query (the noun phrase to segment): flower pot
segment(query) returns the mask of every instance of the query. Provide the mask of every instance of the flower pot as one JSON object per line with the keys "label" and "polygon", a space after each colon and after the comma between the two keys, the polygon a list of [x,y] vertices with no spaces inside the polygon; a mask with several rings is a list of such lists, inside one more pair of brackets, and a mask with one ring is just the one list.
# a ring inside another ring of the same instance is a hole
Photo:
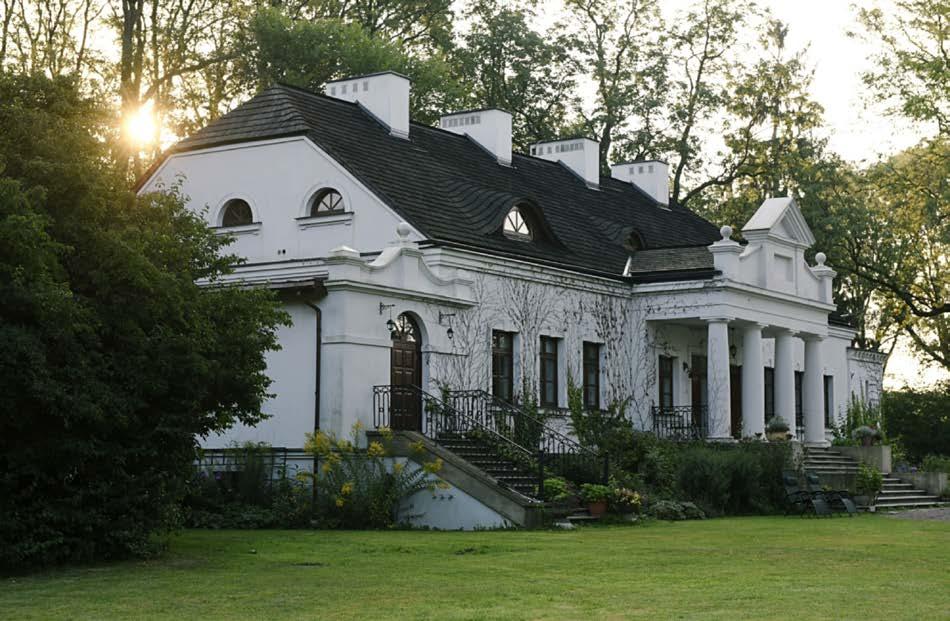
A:
{"label": "flower pot", "polygon": [[771,431],[767,433],[767,437],[770,442],[784,442],[788,440],[789,435],[787,431]]}
{"label": "flower pot", "polygon": [[606,513],[607,509],[607,500],[602,500],[604,501],[590,502],[588,504],[588,508],[589,514],[593,517],[599,517]]}

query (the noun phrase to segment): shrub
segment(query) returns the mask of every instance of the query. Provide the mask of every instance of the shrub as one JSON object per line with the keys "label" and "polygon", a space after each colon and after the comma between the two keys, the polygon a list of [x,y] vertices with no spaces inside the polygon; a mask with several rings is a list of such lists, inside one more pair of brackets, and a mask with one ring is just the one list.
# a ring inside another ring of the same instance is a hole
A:
{"label": "shrub", "polygon": [[766,432],[775,433],[788,432],[790,428],[788,422],[780,416],[777,415],[770,418],[766,426]]}
{"label": "shrub", "polygon": [[927,455],[923,460],[921,470],[928,472],[942,472],[950,474],[950,456]]}
{"label": "shrub", "polygon": [[650,504],[647,509],[646,513],[651,517],[662,520],[677,521],[691,519],[704,519],[705,515],[703,511],[692,502],[680,502],[665,500],[660,500]]}
{"label": "shrub", "polygon": [[[372,441],[364,449],[360,446],[364,436],[361,423],[355,423],[349,439],[339,439],[322,432],[307,435],[306,450],[314,455],[319,465],[316,473],[302,472],[300,477],[314,482],[317,488],[316,518],[321,526],[332,528],[381,528],[393,526],[400,518],[401,503],[410,496],[425,489],[433,490],[444,483],[430,478],[441,470],[442,464],[440,459],[424,463],[421,468],[408,467],[406,463],[391,461],[388,445],[392,434],[384,430],[381,441]],[[416,451],[421,454],[423,447],[417,446]]]}
{"label": "shrub", "polygon": [[861,462],[856,478],[856,490],[859,495],[866,495],[874,497],[880,492],[883,486],[883,474],[876,468]]}
{"label": "shrub", "polygon": [[572,498],[573,494],[568,482],[564,479],[559,477],[552,477],[544,480],[543,493],[543,499],[550,502],[559,502],[566,501]]}
{"label": "shrub", "polygon": [[642,507],[643,501],[641,494],[628,488],[620,487],[614,489],[610,504],[613,509],[621,513],[640,513]]}
{"label": "shrub", "polygon": [[868,446],[872,444],[873,442],[881,440],[882,436],[881,432],[872,426],[863,425],[854,429],[851,434],[852,438],[863,445]]}
{"label": "shrub", "polygon": [[608,501],[612,495],[612,490],[606,485],[586,483],[580,486],[580,496],[583,501],[589,503],[594,503]]}
{"label": "shrub", "polygon": [[889,437],[899,437],[906,451],[907,460],[913,464],[920,464],[927,455],[950,455],[950,384],[944,383],[930,390],[921,391],[910,389],[886,392],[883,396],[881,407],[885,429]]}

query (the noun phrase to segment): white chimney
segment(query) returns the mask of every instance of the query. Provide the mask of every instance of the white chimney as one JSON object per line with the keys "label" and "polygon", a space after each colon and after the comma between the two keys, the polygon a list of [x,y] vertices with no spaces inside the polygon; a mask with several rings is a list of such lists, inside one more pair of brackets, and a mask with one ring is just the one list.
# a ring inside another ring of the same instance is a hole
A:
{"label": "white chimney", "polygon": [[325,94],[331,97],[358,103],[390,131],[391,135],[402,138],[409,138],[409,104],[410,80],[406,76],[390,71],[378,73],[328,82],[325,87]]}
{"label": "white chimney", "polygon": [[510,113],[499,109],[492,108],[487,109],[459,112],[445,115],[441,117],[440,124],[441,128],[457,134],[467,135],[496,158],[499,164],[507,166],[511,165],[512,151],[512,117]]}
{"label": "white chimney", "polygon": [[595,141],[588,138],[575,138],[556,141],[538,143],[530,147],[530,154],[540,158],[552,161],[560,161],[586,182],[589,187],[598,189],[600,180],[599,161],[599,144]]}
{"label": "white chimney", "polygon": [[632,183],[655,199],[659,203],[665,206],[669,205],[669,164],[658,160],[641,160],[611,165],[611,176],[621,181]]}

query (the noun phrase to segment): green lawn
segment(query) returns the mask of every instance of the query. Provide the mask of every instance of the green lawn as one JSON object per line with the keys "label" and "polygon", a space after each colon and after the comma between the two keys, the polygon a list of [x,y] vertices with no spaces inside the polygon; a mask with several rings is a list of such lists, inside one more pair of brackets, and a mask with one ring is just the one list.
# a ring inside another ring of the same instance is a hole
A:
{"label": "green lawn", "polygon": [[428,532],[190,531],[174,538],[169,552],[159,560],[61,570],[0,581],[0,619],[430,619],[823,618],[950,619],[950,523],[910,521],[863,515],[855,519],[740,518],[627,527],[590,527],[570,532]]}

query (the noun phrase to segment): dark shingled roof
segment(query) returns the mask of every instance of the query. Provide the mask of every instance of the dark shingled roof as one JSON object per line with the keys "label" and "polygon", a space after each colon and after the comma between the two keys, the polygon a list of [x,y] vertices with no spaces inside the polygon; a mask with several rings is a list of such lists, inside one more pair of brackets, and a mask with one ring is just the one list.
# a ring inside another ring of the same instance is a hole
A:
{"label": "dark shingled roof", "polygon": [[[535,262],[615,277],[621,276],[631,251],[624,247],[632,232],[639,234],[645,249],[634,253],[633,273],[643,279],[664,279],[688,276],[710,276],[713,272],[712,256],[704,247],[720,238],[716,227],[682,206],[662,207],[634,185],[603,177],[599,190],[593,190],[562,164],[514,153],[511,167],[499,165],[491,155],[467,137],[412,122],[409,140],[393,137],[358,105],[283,85],[276,84],[171,148],[170,153],[194,150],[217,145],[304,134],[346,168],[397,213],[435,243],[460,246]],[[528,202],[542,222],[540,239],[528,243],[511,239],[501,233],[504,217],[515,203]]]}

